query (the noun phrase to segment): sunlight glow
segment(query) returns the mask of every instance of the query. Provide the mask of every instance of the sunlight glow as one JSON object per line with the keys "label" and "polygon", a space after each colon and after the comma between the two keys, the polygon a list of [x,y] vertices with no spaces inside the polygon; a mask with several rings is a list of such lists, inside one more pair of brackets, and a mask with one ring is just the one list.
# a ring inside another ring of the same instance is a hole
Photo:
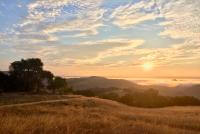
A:
{"label": "sunlight glow", "polygon": [[147,62],[149,63],[144,63],[142,66],[145,71],[149,71],[153,69],[154,65],[153,63]]}

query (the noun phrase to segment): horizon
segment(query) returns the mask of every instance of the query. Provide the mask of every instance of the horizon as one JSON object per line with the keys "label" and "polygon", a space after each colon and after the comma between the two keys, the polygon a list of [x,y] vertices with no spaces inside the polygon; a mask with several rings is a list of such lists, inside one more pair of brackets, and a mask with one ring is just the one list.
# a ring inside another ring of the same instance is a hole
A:
{"label": "horizon", "polygon": [[[91,75],[89,76],[90,75],[86,76],[87,75],[83,76],[84,75],[80,76],[76,75],[78,76],[73,75],[75,76],[71,75],[73,76],[61,75],[59,75],[65,78],[77,78],[92,77],[102,77],[110,79],[143,79],[141,78],[146,79],[200,79],[200,77],[195,77],[189,76],[185,77],[177,76],[170,76],[172,77],[168,76],[164,76],[160,77],[158,76],[156,77],[157,76],[153,77],[133,77],[135,76],[131,77],[120,77],[106,76]],[[0,70],[0,72],[9,72],[9,70]]]}
{"label": "horizon", "polygon": [[45,69],[51,71],[56,75],[63,76],[101,76],[111,78],[190,78],[200,78],[200,20],[199,11],[200,1],[194,0],[121,0],[117,1],[113,0],[87,0],[83,1],[79,0],[27,0],[17,1],[1,0],[0,5],[0,70],[8,70],[10,63],[23,59],[32,58],[39,58],[43,61]]}
{"label": "horizon", "polygon": [[141,79],[139,78],[143,79],[141,78],[148,79],[148,78],[151,79],[200,79],[200,77],[189,77],[191,76],[185,77],[176,76],[178,77],[173,76],[171,77],[168,76],[164,77],[165,76],[161,77],[133,77],[135,76],[131,77],[119,77],[105,76],[92,75],[90,76],[67,76],[63,75],[62,77],[67,78],[77,78],[81,77],[79,78],[88,77],[103,77],[111,79],[116,79],[114,78],[119,79],[128,79],[133,78],[138,79],[136,78]]}
{"label": "horizon", "polygon": [[[69,79],[80,79],[84,78],[87,82],[87,78],[89,78],[93,79],[93,77],[102,78],[108,81],[111,80],[126,80],[135,84],[142,86],[156,86],[153,88],[157,87],[157,88],[161,86],[167,88],[171,88],[188,87],[199,86],[200,84],[200,78],[168,78],[164,77],[166,78],[116,78],[100,76],[67,76],[63,76],[66,80]],[[160,90],[158,89],[157,89],[158,91]],[[101,81],[100,79],[99,81]]]}
{"label": "horizon", "polygon": [[116,78],[100,76],[62,76],[66,79],[76,78],[80,79],[78,78],[90,78],[94,77],[105,78],[109,80],[111,79],[112,80],[117,80],[115,79],[122,80],[127,80],[136,84],[143,86],[157,86],[172,87],[185,86],[189,86],[200,85],[200,79],[199,77],[195,78],[183,78],[179,77],[178,79],[178,77],[174,78],[165,77],[161,78],[138,78],[134,77],[130,78]]}

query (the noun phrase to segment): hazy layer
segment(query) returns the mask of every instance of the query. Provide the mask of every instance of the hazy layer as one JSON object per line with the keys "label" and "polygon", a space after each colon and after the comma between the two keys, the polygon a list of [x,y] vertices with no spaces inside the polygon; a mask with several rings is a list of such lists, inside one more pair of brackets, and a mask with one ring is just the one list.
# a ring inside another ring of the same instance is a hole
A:
{"label": "hazy layer", "polygon": [[200,79],[180,79],[164,78],[122,78],[128,80],[129,80],[141,85],[161,85],[170,86],[174,87],[172,86],[177,86],[181,84],[182,85],[187,85],[200,84]]}

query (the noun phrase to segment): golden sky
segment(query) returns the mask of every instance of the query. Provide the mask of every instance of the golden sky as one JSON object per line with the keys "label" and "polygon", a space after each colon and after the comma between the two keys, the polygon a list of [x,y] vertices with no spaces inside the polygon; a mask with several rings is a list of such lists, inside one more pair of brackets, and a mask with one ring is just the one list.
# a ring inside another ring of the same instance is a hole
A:
{"label": "golden sky", "polygon": [[45,69],[50,70],[58,75],[69,76],[92,76],[123,77],[200,77],[200,0],[83,0],[36,0],[32,1],[28,0],[15,1],[1,0],[0,5],[0,70],[7,70],[10,63],[21,58],[30,58],[34,57],[41,58],[45,65]]}

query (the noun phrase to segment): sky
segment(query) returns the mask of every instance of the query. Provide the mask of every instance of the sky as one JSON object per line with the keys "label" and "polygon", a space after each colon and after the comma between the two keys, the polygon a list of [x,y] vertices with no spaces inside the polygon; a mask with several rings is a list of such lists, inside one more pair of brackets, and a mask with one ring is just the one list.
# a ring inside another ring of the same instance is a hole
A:
{"label": "sky", "polygon": [[0,70],[8,70],[9,64],[14,61],[29,58],[41,58],[44,63],[46,69],[52,71],[55,75],[70,76],[102,76],[115,78],[151,77],[200,77],[200,0],[0,0]]}

